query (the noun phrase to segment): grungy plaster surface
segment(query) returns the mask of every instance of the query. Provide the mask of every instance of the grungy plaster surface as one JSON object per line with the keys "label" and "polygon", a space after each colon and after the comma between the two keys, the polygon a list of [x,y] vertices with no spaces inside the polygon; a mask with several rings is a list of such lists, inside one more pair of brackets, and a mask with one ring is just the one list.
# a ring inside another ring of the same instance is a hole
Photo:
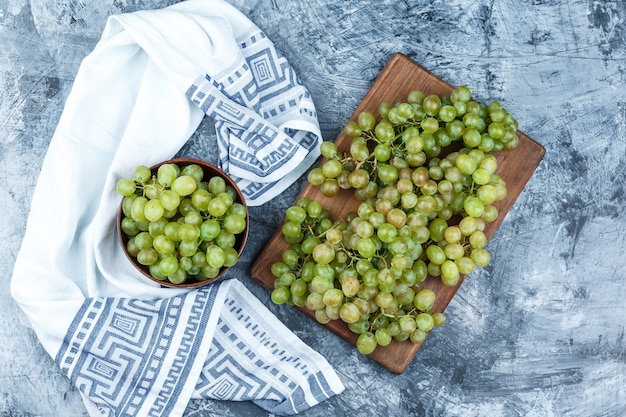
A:
{"label": "grungy plaster surface", "polygon": [[[569,0],[437,0],[429,1],[231,0],[235,5],[268,34],[294,67],[314,97],[324,138],[334,139],[393,52],[402,52],[452,85],[467,84],[479,102],[498,100],[519,120],[520,129],[547,148],[545,158],[491,242],[492,265],[469,276],[447,310],[448,324],[434,331],[404,374],[391,374],[322,327],[289,307],[271,305],[268,292],[249,279],[248,269],[304,183],[304,178],[284,195],[251,211],[252,229],[244,257],[236,269],[237,276],[306,342],[325,356],[337,370],[347,388],[344,393],[301,414],[305,416],[520,417],[621,417],[626,415],[626,343],[624,339],[626,316],[626,175],[626,3],[619,1]],[[79,394],[42,349],[9,294],[9,280],[24,231],[32,193],[45,153],[79,64],[96,44],[108,15],[165,6],[175,1],[118,0],[64,1],[36,0],[0,0],[0,253],[0,416],[86,417]],[[264,416],[263,410],[249,403],[191,402],[185,416]],[[208,119],[180,153],[213,160],[215,135]]]}

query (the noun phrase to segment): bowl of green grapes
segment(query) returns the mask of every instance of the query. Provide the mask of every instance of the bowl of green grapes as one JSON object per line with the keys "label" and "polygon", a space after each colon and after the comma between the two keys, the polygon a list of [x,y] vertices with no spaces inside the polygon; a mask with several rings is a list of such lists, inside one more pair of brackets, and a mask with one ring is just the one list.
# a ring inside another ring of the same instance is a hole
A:
{"label": "bowl of green grapes", "polygon": [[150,167],[141,164],[135,167],[132,177],[119,179],[116,184],[116,191],[122,198],[117,218],[117,231],[120,243],[128,259],[144,277],[165,287],[188,288],[199,287],[213,282],[221,277],[238,262],[247,240],[249,229],[248,208],[243,195],[233,179],[217,167],[201,160],[186,158],[178,158],[165,161]]}

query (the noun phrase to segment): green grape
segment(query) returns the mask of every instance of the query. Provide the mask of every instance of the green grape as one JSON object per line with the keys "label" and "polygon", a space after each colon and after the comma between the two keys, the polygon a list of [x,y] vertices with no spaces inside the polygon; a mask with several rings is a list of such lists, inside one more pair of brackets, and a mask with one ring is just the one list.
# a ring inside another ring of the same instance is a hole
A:
{"label": "green grape", "polygon": [[365,140],[361,139],[357,139],[352,142],[350,146],[350,154],[356,161],[361,162],[366,161],[369,157],[370,153],[369,149]]}
{"label": "green grape", "polygon": [[468,102],[469,102],[471,98],[471,94],[469,88],[465,86],[456,86],[450,94],[450,100],[454,103],[458,101],[467,103]]}
{"label": "green grape", "polygon": [[[326,306],[331,307],[341,307],[344,300],[344,296],[343,292],[339,289],[335,288],[332,288],[327,291],[323,293],[323,301]],[[358,317],[360,317],[360,313],[359,311]]]}
{"label": "green grape", "polygon": [[271,298],[274,303],[280,305],[288,302],[290,298],[290,292],[288,288],[284,287],[278,287],[273,290],[271,294]]}
{"label": "green grape", "polygon": [[188,175],[181,175],[174,180],[171,185],[171,189],[177,194],[182,197],[191,195],[197,188],[197,184],[196,180],[192,177]]}
{"label": "green grape", "polygon": [[409,340],[414,344],[420,344],[424,342],[426,338],[427,333],[424,330],[420,329],[415,329],[409,336]]}
{"label": "green grape", "polygon": [[475,218],[483,216],[485,206],[484,202],[478,197],[474,196],[468,196],[465,200],[463,206],[466,213],[471,217],[475,217]]}
{"label": "green grape", "polygon": [[178,246],[178,255],[181,257],[190,257],[194,255],[197,251],[198,247],[199,246],[197,241],[181,241]]}
{"label": "green grape", "polygon": [[348,323],[354,323],[359,320],[361,316],[360,312],[358,308],[354,303],[350,302],[346,302],[341,305],[339,311],[340,317],[343,322]]}
{"label": "green grape", "polygon": [[208,191],[209,190],[197,188],[191,195],[191,202],[194,207],[198,210],[202,211],[206,211],[209,203],[212,197]]}
{"label": "green grape", "polygon": [[473,271],[475,267],[475,263],[474,262],[471,258],[465,256],[455,260],[458,269],[461,274],[469,274]]}
{"label": "green grape", "polygon": [[376,295],[374,300],[377,306],[384,309],[388,309],[391,308],[394,303],[393,296],[393,295],[387,292],[378,292]]}
{"label": "green grape", "polygon": [[360,129],[364,131],[369,131],[373,129],[374,129],[376,122],[375,116],[370,112],[362,111],[364,112],[360,112],[358,116],[357,123]]}
{"label": "green grape", "polygon": [[271,265],[271,272],[274,276],[275,277],[279,277],[285,273],[289,272],[290,271],[290,267],[283,262],[276,262]]}
{"label": "green grape", "polygon": [[195,179],[197,183],[199,183],[203,180],[204,174],[204,172],[202,168],[197,164],[192,164],[194,163],[184,166],[183,168],[180,172],[179,176],[190,176]]}
{"label": "green grape", "polygon": [[161,192],[158,197],[162,205],[165,210],[175,210],[179,207],[181,200],[179,195],[170,189],[166,189]]}
{"label": "green grape", "polygon": [[319,167],[314,167],[308,174],[307,179],[309,183],[315,186],[318,186],[322,184],[326,178],[323,173],[321,168]]}
{"label": "green grape", "polygon": [[498,210],[495,206],[486,204],[484,207],[484,211],[482,216],[480,218],[486,222],[492,222],[496,220],[499,214]]}
{"label": "green grape", "polygon": [[390,159],[392,150],[390,146],[386,143],[381,143],[375,146],[373,154],[377,161],[382,162],[386,162]]}
{"label": "green grape", "polygon": [[224,249],[234,247],[234,246],[236,242],[236,236],[232,233],[229,232],[225,230],[222,230],[215,240],[215,243],[219,246]]}
{"label": "green grape", "polygon": [[320,190],[324,196],[329,197],[335,197],[339,192],[340,188],[336,179],[332,178],[328,178],[320,185]]}
{"label": "green grape", "polygon": [[441,280],[444,285],[451,286],[456,285],[460,278],[460,273],[457,264],[453,260],[447,259],[441,265]]}
{"label": "green grape", "polygon": [[231,247],[227,248],[224,248],[224,267],[229,268],[233,266],[239,262],[239,254],[235,248]]}
{"label": "green grape", "polygon": [[167,278],[160,270],[159,262],[158,260],[150,265],[149,266],[149,272],[152,277],[158,280],[166,280]]}
{"label": "green grape", "polygon": [[334,259],[335,255],[335,250],[330,244],[326,243],[321,243],[315,247],[312,253],[313,258],[317,263],[322,264],[329,264]]}
{"label": "green grape", "polygon": [[142,265],[150,265],[156,262],[159,257],[157,251],[150,247],[151,248],[146,248],[139,250],[136,256],[138,262]]}
{"label": "green grape", "polygon": [[421,91],[419,90],[413,90],[409,92],[407,99],[408,102],[414,104],[421,104],[426,95]]}
{"label": "green grape", "polygon": [[224,264],[225,260],[225,256],[224,249],[217,245],[213,244],[208,247],[206,253],[206,259],[208,265],[214,268],[221,268]]}
{"label": "green grape", "polygon": [[305,208],[296,205],[289,207],[286,211],[286,219],[300,224],[301,223],[306,219],[307,215]]}
{"label": "green grape", "polygon": [[294,282],[296,278],[294,274],[291,272],[285,272],[285,273],[278,277],[274,282],[274,286],[275,288],[282,287],[290,287],[293,282]]}
{"label": "green grape", "polygon": [[315,275],[309,284],[309,291],[318,293],[323,294],[333,288],[333,283],[332,279],[319,275]]}
{"label": "green grape", "polygon": [[170,276],[175,273],[178,268],[178,259],[173,255],[169,255],[164,257],[160,260],[159,267],[162,274],[166,276]]}
{"label": "green grape", "polygon": [[434,291],[428,288],[425,288],[418,291],[415,295],[413,301],[413,305],[418,309],[422,311],[429,311],[432,309],[436,299],[436,295]]}
{"label": "green grape", "polygon": [[223,221],[223,226],[225,230],[231,233],[236,234],[240,234],[245,230],[246,226],[246,218],[238,214],[232,213],[234,214],[227,214]]}
{"label": "green grape", "polygon": [[143,184],[147,182],[152,177],[152,173],[149,167],[148,167],[144,165],[140,165],[135,168],[133,176],[134,181],[138,183]]}
{"label": "green grape", "polygon": [[434,321],[431,314],[429,313],[421,313],[416,316],[415,320],[417,328],[426,332],[431,330],[434,326]]}
{"label": "green grape", "polygon": [[412,118],[415,114],[415,108],[409,103],[399,103],[396,108],[399,116],[404,119],[408,119]]}
{"label": "green grape", "polygon": [[[421,128],[426,132],[432,134],[436,132],[439,128],[439,123],[437,119],[433,117],[425,117],[421,122]],[[432,136],[433,145],[429,146],[425,141],[425,146],[427,149],[429,148],[433,149],[435,144],[436,144],[436,140]]]}
{"label": "green grape", "polygon": [[147,197],[139,196],[133,200],[130,209],[130,217],[137,222],[147,221],[144,212],[145,207],[148,202]]}
{"label": "green grape", "polygon": [[151,236],[155,237],[164,234],[164,230],[165,226],[168,222],[168,219],[165,217],[161,217],[161,218],[148,224],[148,231]]}
{"label": "green grape", "polygon": [[399,112],[397,107],[390,108],[387,114],[387,119],[391,124],[395,126],[402,125],[407,122],[407,118],[401,115]]}
{"label": "green grape", "polygon": [[212,195],[216,196],[220,194],[221,193],[226,192],[227,188],[227,186],[226,182],[223,177],[218,176],[214,176],[209,179],[208,184],[208,190]]}
{"label": "green grape", "polygon": [[317,321],[322,324],[327,324],[333,319],[329,316],[327,308],[323,308],[321,309],[315,310],[315,315],[316,321]]}
{"label": "green grape", "polygon": [[337,148],[335,144],[335,143],[328,141],[323,141],[320,147],[320,151],[322,155],[326,158],[333,158],[337,156]]}
{"label": "green grape", "polygon": [[368,237],[359,238],[356,246],[356,249],[361,256],[366,259],[371,259],[376,253],[376,246],[373,240]]}
{"label": "green grape", "polygon": [[173,254],[176,248],[175,243],[169,238],[164,234],[155,237],[153,241],[153,246],[156,251],[160,254],[165,255],[169,255]]}
{"label": "green grape", "polygon": [[362,132],[362,131],[357,122],[353,121],[349,121],[344,127],[344,131],[347,136],[351,138],[356,138],[360,136]]}
{"label": "green grape", "polygon": [[357,276],[349,276],[342,279],[341,284],[341,290],[346,297],[353,297],[357,294],[359,290],[361,285]]}
{"label": "green grape", "polygon": [[390,333],[387,328],[380,328],[376,330],[374,334],[377,345],[382,346],[387,346],[391,343],[392,339],[392,337]]}
{"label": "green grape", "polygon": [[207,211],[211,216],[216,217],[220,217],[224,215],[228,210],[230,206],[228,202],[225,198],[217,198],[217,197],[210,200],[208,204]]}
{"label": "green grape", "polygon": [[431,116],[437,115],[441,107],[441,100],[439,96],[434,94],[432,94],[423,98],[422,105],[423,108],[426,113]]}
{"label": "green grape", "polygon": [[446,123],[452,122],[456,118],[457,114],[457,111],[454,106],[450,105],[444,105],[440,107],[438,115],[440,120],[441,120]]}
{"label": "green grape", "polygon": [[441,247],[435,245],[431,245],[426,248],[426,254],[431,264],[440,265],[444,263],[447,258],[444,251]]}
{"label": "green grape", "polygon": [[182,241],[191,242],[196,241],[200,236],[200,228],[193,224],[186,223],[180,225],[178,229],[178,235]]}
{"label": "green grape", "polygon": [[204,241],[211,241],[219,236],[221,232],[221,226],[217,220],[213,219],[206,219],[200,226],[200,233],[199,238]]}
{"label": "green grape", "polygon": [[151,222],[155,222],[159,220],[163,217],[165,211],[159,199],[152,199],[148,200],[144,206],[144,217],[147,221]]}
{"label": "green grape", "polygon": [[116,189],[119,194],[124,197],[132,195],[136,190],[136,185],[135,181],[132,180],[127,178],[123,178],[119,180],[118,181],[116,185]]}
{"label": "green grape", "polygon": [[379,141],[384,143],[389,142],[393,140],[395,136],[395,132],[392,124],[388,121],[382,120],[376,124],[374,129],[374,133],[376,137]]}
{"label": "green grape", "polygon": [[311,292],[307,297],[305,302],[305,306],[308,310],[313,311],[319,310],[325,308],[325,305],[323,301],[323,295],[317,292]]}
{"label": "green grape", "polygon": [[297,278],[291,283],[290,288],[291,293],[296,296],[303,296],[307,294],[308,290],[308,284],[305,280],[301,278]]}
{"label": "green grape", "polygon": [[445,254],[448,259],[455,260],[460,258],[464,256],[465,254],[465,249],[462,244],[458,243],[448,243],[443,247]]}
{"label": "green grape", "polygon": [[172,283],[176,284],[180,284],[184,282],[187,278],[187,273],[181,268],[179,268],[170,275],[167,276],[167,279]]}
{"label": "green grape", "polygon": [[192,270],[193,266],[193,262],[190,257],[184,256],[182,256],[179,260],[179,268],[188,273]]}
{"label": "green grape", "polygon": [[486,266],[490,263],[491,259],[490,253],[486,250],[482,248],[473,248],[470,254],[470,258],[473,262],[475,266],[482,267]]}
{"label": "green grape", "polygon": [[153,241],[154,239],[148,232],[142,231],[135,236],[134,239],[136,245],[141,251],[141,249],[145,249],[152,248],[153,246]]}
{"label": "green grape", "polygon": [[206,259],[206,255],[203,253],[198,251],[192,255],[191,259],[194,265],[201,268],[207,265]]}
{"label": "green grape", "polygon": [[293,249],[289,249],[285,251],[284,250],[282,257],[283,263],[288,266],[290,270],[294,269],[297,265],[300,255]]}
{"label": "green grape", "polygon": [[397,229],[399,229],[406,224],[407,216],[406,212],[399,208],[393,208],[388,212],[386,217],[387,223],[391,225]]}
{"label": "green grape", "polygon": [[323,213],[323,209],[320,203],[316,201],[309,201],[306,207],[306,210],[309,217],[314,218],[319,218]]}
{"label": "green grape", "polygon": [[446,322],[446,317],[443,313],[439,312],[437,312],[431,314],[433,319],[433,322],[434,326],[439,327],[443,326]]}
{"label": "green grape", "polygon": [[330,159],[323,163],[321,169],[323,174],[325,178],[336,178],[343,172],[343,167],[340,161],[334,159]]}
{"label": "green grape", "polygon": [[164,186],[169,187],[178,176],[180,172],[180,170],[176,164],[167,163],[161,165],[157,170],[157,182]]}
{"label": "green grape", "polygon": [[417,328],[417,324],[415,319],[411,316],[409,315],[405,315],[401,317],[400,317],[398,321],[401,331],[407,333],[411,333]]}
{"label": "green grape", "polygon": [[136,223],[133,219],[128,217],[124,217],[121,221],[121,222],[120,226],[125,235],[130,237],[138,234],[140,230]]}

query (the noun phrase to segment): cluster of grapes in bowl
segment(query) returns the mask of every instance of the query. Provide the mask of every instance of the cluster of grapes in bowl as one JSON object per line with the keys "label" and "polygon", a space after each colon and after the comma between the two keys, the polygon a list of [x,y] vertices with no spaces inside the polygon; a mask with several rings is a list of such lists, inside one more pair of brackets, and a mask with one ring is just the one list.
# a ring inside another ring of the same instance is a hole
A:
{"label": "cluster of grapes in bowl", "polygon": [[123,197],[118,217],[118,233],[126,254],[131,261],[147,278],[169,287],[197,287],[213,281],[221,276],[238,261],[247,239],[249,217],[244,197],[232,179],[216,167],[200,160],[182,158],[166,161],[151,168],[141,164],[136,167],[132,178],[121,178],[116,185],[116,190]]}
{"label": "cluster of grapes in bowl", "polygon": [[427,278],[438,279],[445,286],[456,286],[462,276],[491,263],[484,226],[498,218],[498,210],[494,204],[507,196],[505,181],[497,174],[498,162],[492,152],[515,149],[519,143],[516,120],[496,101],[486,106],[473,101],[468,87],[460,86],[447,95],[427,95],[420,91],[411,91],[404,103],[381,103],[378,109],[379,119],[365,110],[346,125],[344,132],[350,139],[349,149],[340,152],[333,142],[326,141],[321,144],[322,163],[308,173],[308,182],[329,199],[350,190],[359,201],[358,208],[340,219],[331,219],[329,211],[319,202],[303,196],[286,211],[281,233],[290,246],[271,268],[275,278],[272,299],[277,304],[287,303],[313,311],[320,324],[340,319],[358,336],[356,346],[361,353],[370,354],[379,346],[388,346],[393,340],[422,343],[431,329],[446,322],[442,311],[433,311],[437,295],[433,290],[423,285]]}

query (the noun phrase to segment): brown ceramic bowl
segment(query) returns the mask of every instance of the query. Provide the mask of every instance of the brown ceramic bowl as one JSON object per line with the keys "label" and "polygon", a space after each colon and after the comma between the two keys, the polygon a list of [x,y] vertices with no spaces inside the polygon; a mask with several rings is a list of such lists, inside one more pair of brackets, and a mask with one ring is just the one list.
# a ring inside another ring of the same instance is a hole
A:
{"label": "brown ceramic bowl", "polygon": [[[197,164],[203,169],[204,173],[203,181],[207,181],[214,176],[218,176],[223,178],[228,186],[233,188],[236,195],[234,202],[242,204],[245,208],[246,214],[245,218],[246,222],[246,226],[243,232],[235,235],[235,241],[234,248],[240,257],[246,243],[249,231],[249,219],[248,208],[243,195],[233,179],[220,169],[213,165],[200,160],[187,158],[179,158],[165,161],[151,167],[152,175],[156,175],[158,168],[162,165],[168,163],[173,163],[177,165],[182,169],[186,166],[192,164]],[[121,203],[117,217],[117,231],[119,240],[125,254],[128,259],[143,276],[150,280],[160,284],[165,287],[180,288],[191,288],[200,287],[214,282],[223,276],[231,267],[222,267],[216,276],[201,280],[197,278],[200,275],[189,274],[184,282],[178,284],[170,282],[167,278],[161,279],[155,278],[150,272],[149,267],[139,263],[136,258],[129,253],[128,248],[128,242],[130,237],[125,234],[121,227],[122,221],[125,216],[122,207]]]}

